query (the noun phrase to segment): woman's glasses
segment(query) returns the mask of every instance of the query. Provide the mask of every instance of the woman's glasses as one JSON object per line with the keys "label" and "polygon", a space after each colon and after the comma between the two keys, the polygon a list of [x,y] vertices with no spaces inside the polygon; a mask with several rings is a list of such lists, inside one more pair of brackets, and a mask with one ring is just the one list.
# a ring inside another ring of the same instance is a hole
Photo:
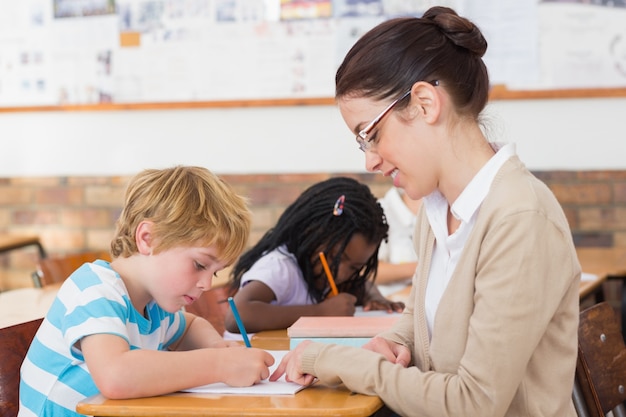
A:
{"label": "woman's glasses", "polygon": [[[372,131],[389,112],[401,101],[410,95],[411,89],[404,93],[404,94],[394,101],[389,105],[374,119],[360,131],[356,137],[356,140],[361,151],[365,152],[370,150],[372,145],[371,141],[368,137]],[[434,86],[439,86],[439,80],[434,80],[428,82]]]}

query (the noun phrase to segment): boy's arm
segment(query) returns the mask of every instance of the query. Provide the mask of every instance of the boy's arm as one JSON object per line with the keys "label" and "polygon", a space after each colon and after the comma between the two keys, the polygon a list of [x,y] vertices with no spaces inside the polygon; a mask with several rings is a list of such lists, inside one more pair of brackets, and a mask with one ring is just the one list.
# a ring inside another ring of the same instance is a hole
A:
{"label": "boy's arm", "polygon": [[226,341],[207,320],[202,317],[197,316],[191,313],[185,312],[186,327],[182,337],[169,347],[171,351],[182,351],[203,348],[216,348],[232,346],[239,346],[240,344],[235,341]]}
{"label": "boy's arm", "polygon": [[83,338],[80,344],[88,369],[98,389],[104,396],[113,399],[133,398],[160,395],[215,382],[222,382],[235,386],[248,386],[259,382],[269,376],[269,367],[274,361],[272,355],[263,350],[253,348],[235,347],[212,349],[205,348],[185,351],[163,351],[147,349],[130,349],[127,341],[120,336],[109,334],[94,334]]}

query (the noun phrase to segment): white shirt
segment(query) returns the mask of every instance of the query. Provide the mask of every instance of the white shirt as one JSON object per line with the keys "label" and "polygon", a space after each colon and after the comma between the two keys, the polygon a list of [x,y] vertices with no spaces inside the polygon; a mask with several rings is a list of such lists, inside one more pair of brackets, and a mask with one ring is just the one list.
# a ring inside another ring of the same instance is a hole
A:
{"label": "white shirt", "polygon": [[488,193],[492,183],[498,171],[509,158],[515,155],[515,144],[504,145],[493,143],[491,145],[497,153],[485,164],[468,184],[452,205],[451,212],[455,218],[461,221],[459,228],[452,234],[448,236],[447,217],[449,203],[443,195],[437,190],[424,198],[423,202],[427,217],[435,236],[435,246],[430,266],[425,304],[429,332],[432,331],[435,316],[439,303],[453,273],[466,242],[474,226],[481,205]]}
{"label": "white shirt", "polygon": [[265,254],[254,263],[251,268],[242,275],[240,287],[243,287],[251,281],[260,281],[269,287],[275,295],[276,299],[272,304],[281,305],[308,305],[316,303],[311,298],[308,292],[308,288],[298,264],[295,256],[288,251],[285,245],[283,245]]}
{"label": "white shirt", "polygon": [[[279,305],[306,305],[315,304],[308,293],[308,289],[300,268],[294,255],[289,252],[284,244],[259,258],[242,276],[240,284],[240,288],[252,281],[258,281],[263,283],[271,289],[277,299],[270,304]],[[224,339],[229,340],[242,340],[240,333],[233,333],[226,330],[223,335]],[[252,333],[247,335],[251,337]]]}

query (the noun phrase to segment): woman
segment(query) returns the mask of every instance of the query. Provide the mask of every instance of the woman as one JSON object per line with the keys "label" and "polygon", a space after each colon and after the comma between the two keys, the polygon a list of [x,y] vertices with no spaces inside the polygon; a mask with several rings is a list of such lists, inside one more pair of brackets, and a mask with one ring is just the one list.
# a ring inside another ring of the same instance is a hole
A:
{"label": "woman", "polygon": [[487,70],[481,58],[488,45],[476,25],[445,7],[432,7],[420,18],[400,18],[383,22],[361,38],[349,52],[336,74],[336,97],[344,121],[357,135],[357,142],[365,154],[367,169],[388,176],[413,199],[424,198],[415,231],[415,249],[419,260],[411,296],[401,320],[393,329],[373,339],[364,349],[304,342],[284,358],[271,379],[286,373],[289,380],[305,384],[317,378],[326,383],[344,383],[351,391],[380,396],[387,406],[398,414],[426,417],[462,416],[576,416],[571,399],[577,352],[578,296],[580,271],[568,224],[559,204],[547,187],[533,176],[516,156],[514,146],[488,143],[478,119],[487,102],[489,83]]}

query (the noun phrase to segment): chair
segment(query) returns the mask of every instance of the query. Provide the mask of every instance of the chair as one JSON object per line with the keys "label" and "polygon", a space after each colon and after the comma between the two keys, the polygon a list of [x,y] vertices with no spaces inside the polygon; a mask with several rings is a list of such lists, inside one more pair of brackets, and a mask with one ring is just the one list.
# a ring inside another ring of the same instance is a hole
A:
{"label": "chair", "polygon": [[89,251],[62,256],[56,256],[39,259],[37,271],[33,272],[32,277],[34,285],[37,288],[54,283],[61,283],[73,272],[84,263],[93,261],[99,259],[110,261],[112,256],[106,251]]}
{"label": "chair", "polygon": [[0,416],[7,417],[13,417],[17,416],[19,405],[20,368],[31,342],[43,319],[42,318],[3,328],[0,328],[0,364]]}
{"label": "chair", "polygon": [[185,307],[186,311],[207,319],[221,335],[224,334],[225,328],[225,317],[228,310],[228,304],[226,301],[228,297],[233,294],[229,286],[225,285],[224,286],[214,287],[202,294],[200,298],[190,305]]}
{"label": "chair", "polygon": [[626,346],[614,311],[608,302],[601,302],[581,311],[578,335],[578,357],[576,371],[576,377],[573,398],[579,417],[597,417],[604,416],[612,410],[614,417],[626,416],[626,409],[623,404],[626,399]]}
{"label": "chair", "polygon": [[[607,277],[607,282],[616,281],[621,281],[622,290],[621,291],[620,309],[621,319],[621,328],[624,339],[626,342],[626,274],[609,274]],[[604,301],[605,296],[603,292],[601,301]]]}

